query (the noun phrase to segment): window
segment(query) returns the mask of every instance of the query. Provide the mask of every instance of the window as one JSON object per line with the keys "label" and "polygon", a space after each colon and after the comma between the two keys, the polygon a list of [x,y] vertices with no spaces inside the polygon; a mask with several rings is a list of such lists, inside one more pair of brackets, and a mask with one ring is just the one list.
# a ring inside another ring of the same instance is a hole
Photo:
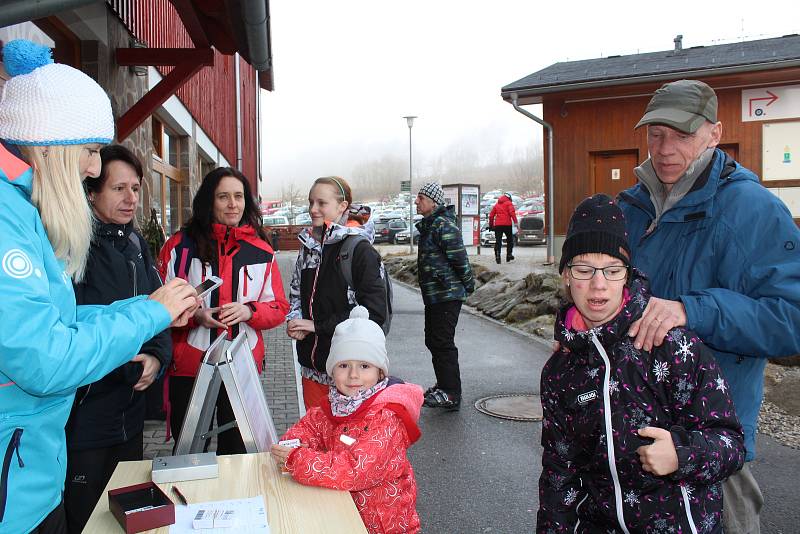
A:
{"label": "window", "polygon": [[154,117],[152,120],[153,160],[152,188],[150,208],[156,209],[159,221],[167,236],[172,235],[179,230],[184,221],[184,212],[182,208],[184,197],[189,195],[183,183],[185,173],[181,170],[184,139],[170,131],[161,121]]}

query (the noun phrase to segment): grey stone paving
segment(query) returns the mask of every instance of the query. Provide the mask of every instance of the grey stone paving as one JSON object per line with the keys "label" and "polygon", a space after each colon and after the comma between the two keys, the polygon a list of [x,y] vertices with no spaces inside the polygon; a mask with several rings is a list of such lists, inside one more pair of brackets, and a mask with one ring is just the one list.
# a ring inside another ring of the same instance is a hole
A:
{"label": "grey stone paving", "polygon": [[[286,335],[284,328],[280,327],[263,332],[266,349],[266,364],[261,376],[261,380],[279,437],[289,426],[298,420],[298,409],[291,341]],[[147,460],[157,456],[171,455],[175,440],[166,441],[166,429],[165,422],[147,420],[144,426],[144,456]],[[215,450],[217,440],[213,439],[209,450]]]}

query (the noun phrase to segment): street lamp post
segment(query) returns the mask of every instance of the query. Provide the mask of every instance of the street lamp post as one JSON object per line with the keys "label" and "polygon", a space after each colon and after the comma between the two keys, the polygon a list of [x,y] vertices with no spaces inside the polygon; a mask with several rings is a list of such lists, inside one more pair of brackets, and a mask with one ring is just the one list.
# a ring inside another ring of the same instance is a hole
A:
{"label": "street lamp post", "polygon": [[409,253],[413,255],[413,196],[411,184],[412,182],[412,145],[411,128],[412,130],[414,120],[418,116],[403,116],[407,121],[409,132],[409,248]]}

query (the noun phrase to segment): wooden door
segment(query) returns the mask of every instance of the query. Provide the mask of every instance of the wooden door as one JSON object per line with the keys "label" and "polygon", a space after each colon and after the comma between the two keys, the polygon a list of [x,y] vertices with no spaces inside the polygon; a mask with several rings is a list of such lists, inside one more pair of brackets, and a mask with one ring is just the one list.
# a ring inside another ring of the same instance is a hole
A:
{"label": "wooden door", "polygon": [[593,194],[604,193],[615,198],[618,193],[635,185],[637,181],[633,170],[638,164],[638,150],[625,151],[591,153],[591,161]]}
{"label": "wooden door", "polygon": [[735,160],[738,161],[739,151],[739,143],[728,143],[726,144],[719,144],[718,147],[725,152]]}

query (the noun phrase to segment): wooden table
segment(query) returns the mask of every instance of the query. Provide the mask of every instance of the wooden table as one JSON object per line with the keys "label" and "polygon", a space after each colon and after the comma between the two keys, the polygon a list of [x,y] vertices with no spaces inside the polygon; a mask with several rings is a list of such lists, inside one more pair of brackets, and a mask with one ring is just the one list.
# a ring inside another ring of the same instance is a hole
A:
{"label": "wooden table", "polygon": [[[283,475],[268,453],[218,456],[219,477],[215,479],[188,481],[176,483],[190,503],[264,496],[271,534],[303,534],[316,533],[367,534],[366,530],[349,492],[325,489],[300,485],[288,475]],[[107,490],[150,481],[152,464],[151,460],[119,463],[95,508],[83,533],[111,534],[124,531],[108,509]],[[158,485],[168,496],[172,482]],[[169,526],[147,532],[162,534],[169,533]]]}

